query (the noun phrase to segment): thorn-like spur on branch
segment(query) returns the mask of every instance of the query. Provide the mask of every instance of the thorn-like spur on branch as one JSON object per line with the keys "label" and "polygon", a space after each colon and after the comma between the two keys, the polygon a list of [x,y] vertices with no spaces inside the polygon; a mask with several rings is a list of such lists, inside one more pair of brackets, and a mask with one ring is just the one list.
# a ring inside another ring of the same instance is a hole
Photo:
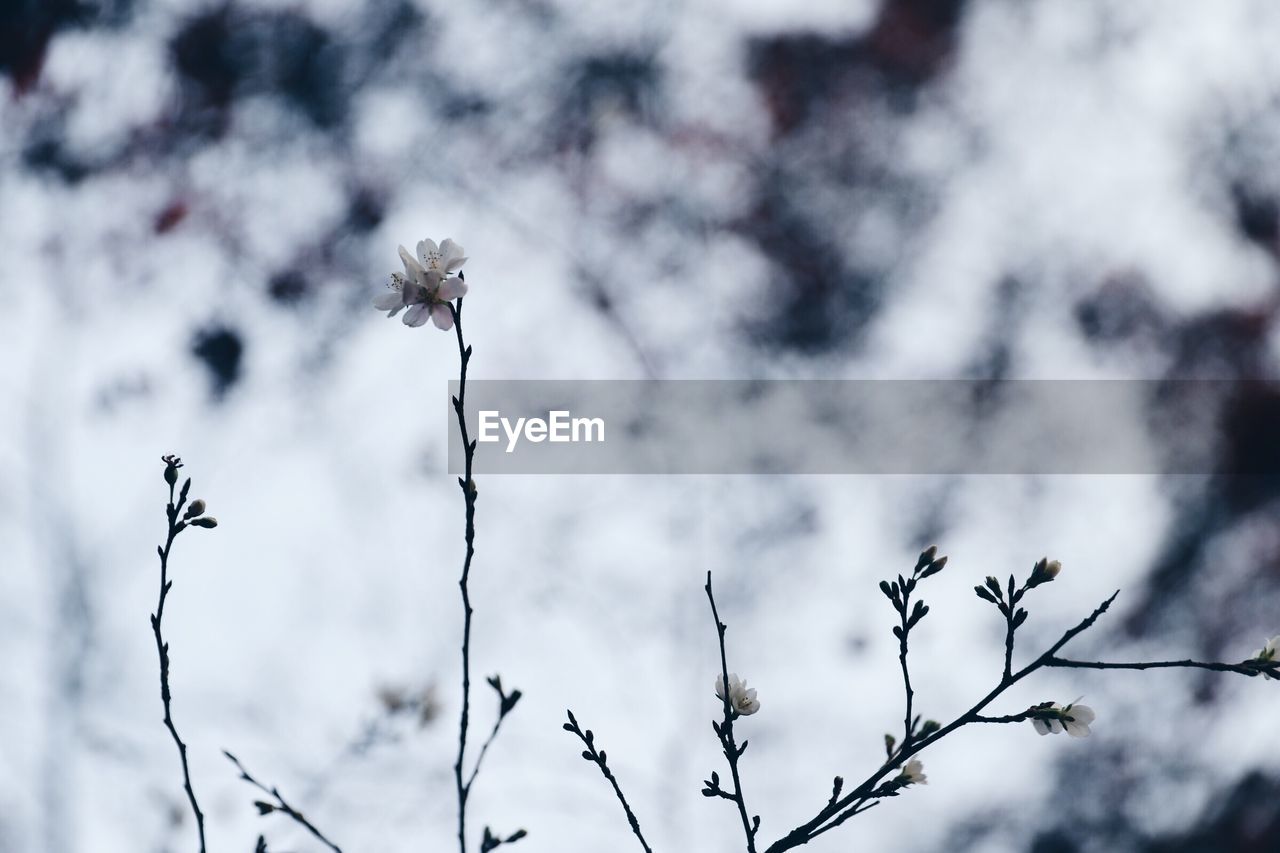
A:
{"label": "thorn-like spur on branch", "polygon": [[575,735],[586,746],[581,756],[585,760],[595,764],[612,787],[618,800],[622,806],[632,831],[646,853],[653,853],[642,833],[638,820],[624,795],[616,778],[607,764],[607,754],[602,750],[596,750],[593,732],[588,729],[584,731],[579,725],[572,711],[568,709],[567,714],[568,722],[562,725],[564,730]]}
{"label": "thorn-like spur on branch", "polygon": [[[342,853],[341,848],[329,839],[300,812],[291,806],[274,786],[269,788],[254,778],[233,754],[224,750],[224,754],[235,766],[240,774],[240,778],[270,797],[272,801],[257,800],[254,804],[260,815],[264,816],[274,813],[284,814],[303,827],[314,837],[335,853]],[[259,842],[259,849],[265,849],[265,841],[260,835]]]}

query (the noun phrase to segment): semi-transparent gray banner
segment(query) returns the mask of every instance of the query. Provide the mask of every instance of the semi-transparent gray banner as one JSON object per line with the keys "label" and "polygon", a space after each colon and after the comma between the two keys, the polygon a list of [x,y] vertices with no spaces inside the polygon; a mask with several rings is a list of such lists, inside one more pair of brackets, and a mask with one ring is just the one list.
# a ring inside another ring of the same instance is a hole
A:
{"label": "semi-transparent gray banner", "polygon": [[[1228,474],[1251,475],[1280,473],[1280,386],[1262,381],[1021,380],[999,381],[796,380],[758,381],[472,381],[467,382],[465,403],[469,433],[477,442],[475,472],[493,474]],[[449,403],[449,471],[462,473],[464,453]]]}

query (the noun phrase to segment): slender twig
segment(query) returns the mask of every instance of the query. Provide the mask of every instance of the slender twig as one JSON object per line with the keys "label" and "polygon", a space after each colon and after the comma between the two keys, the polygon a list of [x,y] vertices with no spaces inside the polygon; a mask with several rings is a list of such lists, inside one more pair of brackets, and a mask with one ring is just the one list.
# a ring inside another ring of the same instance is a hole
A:
{"label": "slender twig", "polygon": [[478,754],[473,768],[465,784],[465,790],[469,792],[477,777],[484,759],[490,747],[497,736],[505,717],[511,712],[522,697],[522,691],[515,689],[509,693],[504,690],[500,677],[494,674],[487,681],[497,694],[499,702],[498,713],[493,726]]}
{"label": "slender twig", "polygon": [[705,589],[716,625],[721,665],[723,717],[720,723],[712,723],[720,741],[729,767],[734,788],[727,798],[735,802],[740,816],[747,845],[747,853],[756,853],[755,839],[760,823],[759,816],[752,818],[748,815],[739,772],[739,760],[747,746],[747,741],[737,746],[732,725],[738,714],[731,702],[725,638],[727,627],[720,619],[712,589],[711,572],[708,570]]}
{"label": "slender twig", "polygon": [[1110,670],[1142,670],[1162,668],[1193,668],[1242,674],[1252,676],[1262,673],[1276,674],[1280,661],[1261,666],[1255,662],[1248,661],[1237,664],[1188,660],[1141,662],[1116,662],[1082,661],[1052,657],[1045,662],[1045,667],[1062,668],[1080,668]]}
{"label": "slender twig", "polygon": [[861,803],[841,814],[837,819],[814,832],[810,837],[813,838],[818,836],[839,826],[846,820],[852,817],[863,813],[881,803],[877,800],[865,804]]}
{"label": "slender twig", "polygon": [[632,831],[646,853],[653,853],[642,833],[638,820],[625,797],[617,780],[607,764],[607,754],[602,750],[597,750],[594,744],[594,733],[590,730],[582,730],[570,709],[567,713],[568,722],[563,725],[564,730],[571,732],[581,740],[586,748],[582,754],[583,759],[596,764],[606,779],[611,785],[624,811]]}
{"label": "slender twig", "polygon": [[169,644],[163,639],[162,626],[164,607],[173,582],[168,577],[168,563],[174,540],[189,524],[178,516],[186,503],[191,483],[190,479],[186,478],[175,504],[175,485],[177,481],[177,470],[182,467],[181,460],[173,456],[166,456],[165,479],[168,485],[169,495],[166,511],[168,529],[165,545],[157,547],[160,563],[160,586],[157,608],[150,618],[159,659],[161,696],[164,710],[164,724],[171,736],[180,755],[184,788],[196,821],[200,853],[206,853],[204,818],[192,785],[186,747],[176,728],[172,715],[172,700],[169,677],[170,669]]}
{"label": "slender twig", "polygon": [[274,811],[284,814],[306,829],[317,839],[336,853],[342,853],[340,847],[329,839],[300,812],[291,806],[274,786],[269,788],[254,778],[233,754],[224,750],[224,754],[239,770],[241,778],[274,799],[275,803],[256,802],[259,812],[264,815]]}
{"label": "slender twig", "polygon": [[475,764],[465,784],[465,788],[469,791],[474,783],[479,771],[484,758],[497,735],[502,723],[504,717],[500,716],[496,720],[488,736],[484,742],[477,756]]}
{"label": "slender twig", "polygon": [[473,610],[469,593],[469,576],[474,553],[476,488],[472,478],[473,462],[476,445],[469,437],[465,416],[465,398],[467,371],[472,349],[465,344],[462,326],[462,298],[455,304],[449,303],[458,345],[460,361],[459,393],[452,399],[464,453],[464,476],[458,480],[463,493],[465,506],[465,540],[466,550],[459,583],[464,615],[462,650],[462,692],[457,759],[454,766],[455,781],[458,804],[458,836],[460,853],[467,853],[466,832],[466,812],[471,783],[464,780],[464,767],[469,721],[470,683],[470,647]]}
{"label": "slender twig", "polygon": [[914,691],[911,683],[908,664],[908,648],[909,624],[908,620],[910,597],[915,582],[914,577],[909,584],[903,583],[902,588],[902,606],[900,610],[899,654],[900,666],[903,678],[905,697],[905,706],[902,748],[906,748],[912,740],[914,729],[912,714],[913,710]]}
{"label": "slender twig", "polygon": [[871,799],[881,780],[911,757],[961,728],[972,723],[992,721],[980,715],[983,710],[1010,687],[1037,670],[1049,665],[1058,651],[1072,639],[1092,626],[1114,601],[1119,592],[1117,591],[1077,625],[1066,631],[1058,641],[1026,667],[1001,678],[1000,682],[970,709],[939,730],[902,748],[878,770],[845,796],[828,803],[813,819],[797,827],[767,848],[765,853],[779,853],[803,845],[835,824],[840,823],[862,810],[862,805]]}
{"label": "slender twig", "polygon": [[1006,632],[1004,662],[1002,679],[1008,679],[1012,673],[1012,662],[1017,624],[1015,620],[1014,606],[1020,597],[1025,593],[1025,589],[1015,590],[1014,585],[1014,578],[1011,574],[1008,587],[1009,601],[1008,606],[1002,606],[1002,611],[1006,621]]}
{"label": "slender twig", "polygon": [[[469,591],[470,572],[475,550],[475,511],[477,491],[473,478],[473,470],[476,442],[470,438],[465,417],[465,398],[467,374],[472,348],[465,343],[462,326],[462,297],[455,302],[446,303],[452,316],[460,358],[459,387],[453,403],[464,453],[464,474],[458,481],[464,497],[465,511],[465,554],[459,584],[464,616],[462,648],[462,696],[457,757],[454,766],[455,783],[458,805],[458,826],[457,833],[460,853],[467,853],[466,828],[467,804],[483,760],[500,729],[503,719],[513,709],[521,694],[517,689],[508,694],[503,691],[500,680],[495,676],[489,682],[498,691],[500,702],[499,715],[488,737],[483,743],[470,775],[464,773],[470,716],[470,656],[473,609]],[[505,838],[498,838],[486,827],[481,845],[482,853],[503,844],[516,842],[528,833],[523,828]]]}

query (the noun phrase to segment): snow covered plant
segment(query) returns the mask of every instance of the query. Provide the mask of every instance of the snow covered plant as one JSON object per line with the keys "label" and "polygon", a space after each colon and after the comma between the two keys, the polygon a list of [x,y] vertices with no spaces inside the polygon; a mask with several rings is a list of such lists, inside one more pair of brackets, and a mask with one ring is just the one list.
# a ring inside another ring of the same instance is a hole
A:
{"label": "snow covered plant", "polygon": [[[1251,658],[1238,664],[1189,660],[1132,662],[1083,661],[1058,655],[1069,642],[1093,626],[1116,599],[1117,591],[1030,662],[1015,669],[1014,657],[1016,633],[1029,617],[1023,603],[1029,591],[1054,581],[1063,569],[1058,561],[1045,558],[1036,563],[1020,586],[1012,574],[1004,586],[993,576],[974,588],[977,596],[997,609],[1006,624],[1003,663],[998,681],[968,710],[945,725],[917,714],[908,660],[911,635],[931,610],[917,594],[922,582],[944,570],[948,562],[933,545],[920,554],[911,573],[880,582],[880,589],[899,616],[892,630],[897,640],[905,707],[900,735],[885,734],[885,760],[855,787],[846,790],[843,777],[834,777],[830,796],[809,820],[779,834],[772,843],[761,842],[762,817],[748,810],[743,787],[741,759],[748,743],[739,740],[735,725],[761,710],[755,689],[747,689],[745,680],[729,672],[725,643],[726,625],[720,620],[708,572],[705,588],[717,630],[721,668],[714,681],[719,718],[712,722],[730,774],[726,783],[713,771],[700,792],[707,798],[727,800],[734,805],[747,853],[778,853],[800,847],[887,799],[901,795],[907,788],[928,783],[919,754],[940,740],[970,725],[1030,722],[1034,731],[1042,735],[1064,732],[1074,738],[1088,737],[1097,714],[1078,700],[1064,706],[1048,700],[1007,716],[987,716],[983,712],[1011,687],[1044,668],[1075,668],[1121,670],[1190,668],[1280,679],[1279,637],[1273,638]],[[594,732],[582,729],[571,710],[564,728],[585,743],[583,758],[597,765],[614,790],[636,838],[647,853],[652,853],[635,815],[607,763],[607,754],[596,746]]]}

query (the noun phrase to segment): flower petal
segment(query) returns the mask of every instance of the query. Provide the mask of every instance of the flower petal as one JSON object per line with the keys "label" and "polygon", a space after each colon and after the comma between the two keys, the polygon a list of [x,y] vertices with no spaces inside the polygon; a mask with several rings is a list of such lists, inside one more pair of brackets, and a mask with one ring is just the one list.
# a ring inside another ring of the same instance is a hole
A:
{"label": "flower petal", "polygon": [[379,310],[398,310],[404,306],[404,301],[402,293],[394,291],[389,291],[380,294],[373,299],[373,307]]}
{"label": "flower petal", "polygon": [[404,316],[403,321],[407,326],[414,327],[419,327],[426,323],[429,313],[428,307],[424,304],[416,304],[407,311]]}
{"label": "flower petal", "polygon": [[425,238],[418,242],[416,247],[419,259],[425,269],[432,266],[430,260],[431,255],[440,255],[440,250],[435,241],[429,238]]}
{"label": "flower petal", "polygon": [[1068,716],[1072,717],[1074,721],[1087,725],[1091,724],[1096,718],[1096,713],[1090,706],[1078,704],[1073,704],[1066,712]]}
{"label": "flower petal", "polygon": [[452,314],[447,304],[437,303],[431,307],[431,318],[436,327],[444,331],[450,330],[453,326],[453,319]]}
{"label": "flower petal", "polygon": [[407,276],[410,281],[421,281],[425,273],[424,267],[415,259],[408,252],[402,245],[398,247],[399,254],[406,271]]}
{"label": "flower petal", "polygon": [[462,279],[458,277],[446,278],[441,282],[436,294],[438,300],[450,301],[463,296],[467,293],[468,288],[466,282]]}
{"label": "flower petal", "polygon": [[441,245],[439,250],[441,267],[448,273],[454,272],[461,268],[467,259],[463,248],[449,237]]}

